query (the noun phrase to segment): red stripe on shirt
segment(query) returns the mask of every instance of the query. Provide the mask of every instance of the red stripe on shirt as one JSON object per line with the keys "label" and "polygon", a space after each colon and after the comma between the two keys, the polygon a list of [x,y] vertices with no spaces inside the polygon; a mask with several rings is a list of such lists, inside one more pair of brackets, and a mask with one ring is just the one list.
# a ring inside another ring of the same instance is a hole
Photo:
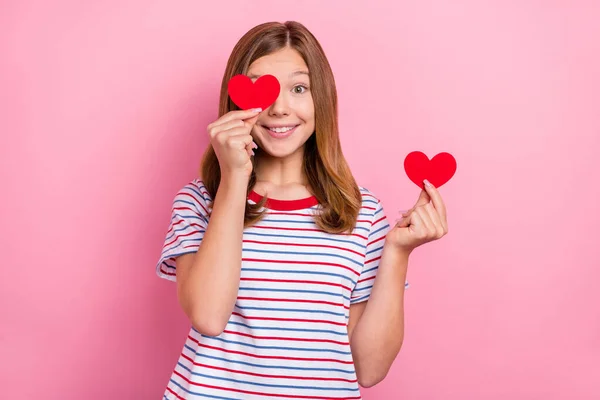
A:
{"label": "red stripe on shirt", "polygon": [[[329,248],[339,250],[351,252],[355,254],[361,256],[365,255],[351,249],[339,246],[327,245],[318,244],[300,243],[292,243],[286,242],[285,245],[288,246],[311,247]],[[249,243],[269,245],[281,245],[284,243],[278,242],[268,242],[252,240],[243,240],[244,243]]]}
{"label": "red stripe on shirt", "polygon": [[312,265],[329,266],[333,266],[345,269],[349,271],[358,276],[360,275],[360,273],[351,268],[341,264],[325,262],[305,261],[280,260],[257,259],[252,258],[242,258],[242,261],[255,262],[273,263],[286,264],[305,264]]}
{"label": "red stripe on shirt", "polygon": [[326,285],[330,286],[339,287],[351,291],[350,287],[340,283],[322,282],[318,281],[298,280],[275,279],[259,278],[240,278],[241,281],[254,281],[267,282],[290,283],[301,283],[305,284]]}
{"label": "red stripe on shirt", "polygon": [[189,334],[188,338],[197,344],[198,346],[208,348],[214,350],[235,354],[243,355],[254,358],[273,359],[285,360],[304,361],[311,361],[326,362],[339,363],[349,365],[353,365],[353,360],[345,361],[337,359],[308,358],[300,357],[271,356],[254,354],[252,353],[235,350],[228,349],[215,346],[211,346],[200,342]]}
{"label": "red stripe on shirt", "polygon": [[336,306],[340,306],[344,308],[350,308],[342,303],[337,303],[321,300],[294,299],[278,298],[268,298],[246,297],[241,297],[241,296],[237,298],[240,300],[270,301],[287,302],[302,302],[318,304],[324,304]]}
{"label": "red stripe on shirt", "polygon": [[256,373],[217,366],[195,362],[192,358],[182,353],[181,356],[189,361],[194,365],[203,367],[213,369],[230,372],[241,374],[254,376],[267,378],[282,379],[314,380],[331,381],[339,381],[348,382],[352,383],[357,382],[357,379],[333,378],[319,377],[314,377],[286,375],[275,375]]}
{"label": "red stripe on shirt", "polygon": [[[180,377],[188,383],[193,385],[215,389],[230,391],[241,393],[264,396],[275,397],[273,396],[290,398],[309,399],[315,399],[322,400],[325,398],[322,396],[307,396],[297,395],[275,394],[238,389],[221,387],[219,386],[197,383],[187,378],[177,371],[173,372]],[[354,397],[327,397],[327,399],[332,400],[360,400],[361,398],[359,395]]]}
{"label": "red stripe on shirt", "polygon": [[252,339],[273,340],[292,341],[329,343],[336,344],[344,346],[349,345],[349,342],[345,342],[328,339],[297,338],[283,337],[264,336],[254,335],[246,333],[233,331],[225,329],[223,332],[229,334],[254,338]]}
{"label": "red stripe on shirt", "polygon": [[[301,228],[284,227],[270,226],[253,226],[253,228],[261,229],[282,230],[298,231],[317,232],[321,232],[323,231],[319,229]],[[351,236],[358,237],[362,239],[367,239],[364,235],[356,234],[357,233],[353,233],[351,234],[343,234],[342,236],[350,237]]]}
{"label": "red stripe on shirt", "polygon": [[247,316],[243,314],[236,312],[232,312],[232,315],[235,315],[247,320],[256,320],[271,321],[294,322],[320,323],[341,326],[345,326],[348,325],[344,322],[339,322],[323,320],[301,319],[282,318],[270,317],[265,317]]}

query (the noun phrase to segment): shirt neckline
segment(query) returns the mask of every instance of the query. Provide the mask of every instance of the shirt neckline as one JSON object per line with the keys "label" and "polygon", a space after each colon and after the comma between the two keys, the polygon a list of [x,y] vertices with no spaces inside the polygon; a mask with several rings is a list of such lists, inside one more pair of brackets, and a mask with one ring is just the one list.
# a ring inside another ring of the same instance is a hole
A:
{"label": "shirt neckline", "polygon": [[[280,211],[291,211],[305,209],[318,205],[319,203],[316,197],[313,195],[308,197],[300,199],[290,200],[285,200],[275,199],[267,197],[267,200],[264,206],[269,209]],[[256,203],[260,202],[264,196],[259,194],[252,189],[248,196],[248,198]]]}

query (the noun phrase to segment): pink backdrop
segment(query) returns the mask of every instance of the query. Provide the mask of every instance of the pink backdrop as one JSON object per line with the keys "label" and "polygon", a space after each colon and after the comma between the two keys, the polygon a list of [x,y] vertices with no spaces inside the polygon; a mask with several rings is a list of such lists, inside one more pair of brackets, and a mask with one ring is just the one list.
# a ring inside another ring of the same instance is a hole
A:
{"label": "pink backdrop", "polygon": [[450,235],[415,252],[409,270],[410,289],[406,295],[406,335],[403,349],[385,381],[363,392],[365,399],[600,399],[600,239],[599,235],[600,63],[600,5],[591,1],[428,1],[326,2],[257,1],[221,2],[177,1],[12,1],[2,1],[0,16],[0,72],[2,192],[0,210],[3,278],[0,282],[0,397],[7,399],[160,399],[189,327],[177,302],[174,284],[156,278],[154,268],[166,230],[173,194],[194,176],[206,140],[205,126],[216,117],[218,89],[228,54],[239,37],[252,26],[268,20],[299,20],[315,33],[326,50],[338,82],[343,148],[359,182],[381,197],[392,223],[396,210],[410,208],[419,192],[403,173],[402,158],[412,150],[453,152],[459,162],[457,176],[441,190],[449,210]]}

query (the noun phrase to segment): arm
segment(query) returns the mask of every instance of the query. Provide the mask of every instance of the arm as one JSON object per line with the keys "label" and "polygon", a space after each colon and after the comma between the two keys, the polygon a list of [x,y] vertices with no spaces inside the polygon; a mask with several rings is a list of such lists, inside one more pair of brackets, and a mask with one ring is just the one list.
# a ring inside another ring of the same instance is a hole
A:
{"label": "arm", "polygon": [[405,283],[409,258],[407,253],[401,252],[389,246],[384,246],[378,271],[369,300],[365,302],[350,305],[350,317],[348,326],[351,348],[357,375],[360,385],[364,387],[370,387],[380,382],[386,376],[402,345],[404,334],[404,299]]}
{"label": "arm", "polygon": [[239,287],[241,268],[243,225],[248,177],[236,176],[223,176],[215,198],[212,213],[199,249],[196,253],[181,256],[176,259],[177,293],[179,302],[194,327],[203,334],[215,337],[222,332],[232,313]]}
{"label": "arm", "polygon": [[447,234],[448,230],[445,205],[437,189],[425,180],[425,189],[421,193],[414,207],[405,214],[403,219],[386,234],[379,267],[370,298],[365,306],[358,307],[361,303],[355,305],[350,308],[349,332],[352,352],[359,382],[362,386],[369,387],[375,385],[385,377],[400,349],[404,338],[404,294],[409,255],[417,247],[425,243],[439,239]]}

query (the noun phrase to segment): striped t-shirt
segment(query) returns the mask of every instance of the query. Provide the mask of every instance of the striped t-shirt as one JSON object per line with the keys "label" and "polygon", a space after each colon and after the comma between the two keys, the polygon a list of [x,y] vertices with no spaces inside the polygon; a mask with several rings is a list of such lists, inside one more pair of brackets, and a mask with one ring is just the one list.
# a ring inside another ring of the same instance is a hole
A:
{"label": "striped t-shirt", "polygon": [[[244,229],[240,284],[235,307],[223,333],[215,337],[202,335],[192,327],[167,386],[163,399],[242,399],[247,400],[284,399],[361,399],[347,332],[350,305],[369,299],[377,271],[386,234],[390,228],[380,201],[368,190],[361,187],[362,204],[353,234],[330,234],[318,229],[312,215],[318,211],[318,203],[315,197],[296,200],[268,200],[266,217],[254,226]],[[208,205],[210,196],[200,179],[195,179],[180,190],[174,198],[171,220],[160,259],[157,264],[157,275],[175,281],[175,257],[197,251],[208,223]],[[256,204],[262,197],[252,191],[247,200]]]}

